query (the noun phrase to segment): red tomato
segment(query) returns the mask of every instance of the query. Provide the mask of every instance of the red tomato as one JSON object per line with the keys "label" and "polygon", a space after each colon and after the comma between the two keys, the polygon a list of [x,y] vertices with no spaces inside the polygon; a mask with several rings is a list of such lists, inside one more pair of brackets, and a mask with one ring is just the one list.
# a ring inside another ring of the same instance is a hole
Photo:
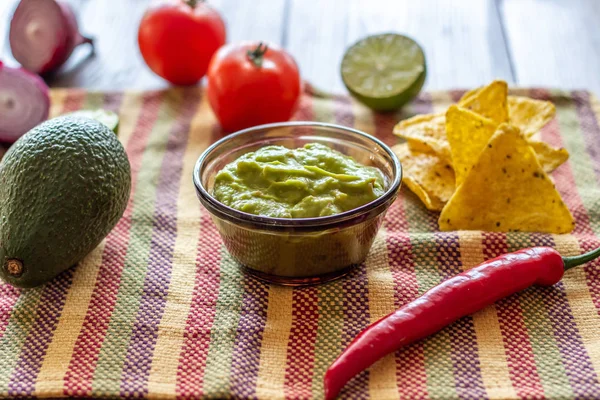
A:
{"label": "red tomato", "polygon": [[288,120],[292,116],[300,94],[301,82],[297,64],[289,54],[276,46],[253,43],[228,44],[219,49],[211,61],[207,75],[207,93],[208,99],[224,130],[230,132],[261,124]]}
{"label": "red tomato", "polygon": [[226,37],[225,25],[218,12],[201,1],[193,0],[171,0],[152,7],[146,12],[140,24],[138,35],[138,41],[141,53],[148,66],[158,75],[176,85],[191,85],[197,83],[206,73],[210,61],[214,53],[225,43]]}

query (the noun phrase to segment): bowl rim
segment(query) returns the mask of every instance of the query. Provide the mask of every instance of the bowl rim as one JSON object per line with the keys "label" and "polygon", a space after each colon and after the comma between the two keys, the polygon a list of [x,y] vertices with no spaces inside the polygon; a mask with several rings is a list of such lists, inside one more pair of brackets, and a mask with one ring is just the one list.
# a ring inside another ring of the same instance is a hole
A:
{"label": "bowl rim", "polygon": [[[270,227],[278,226],[283,227],[307,227],[339,224],[373,210],[377,209],[385,203],[395,199],[399,191],[402,180],[403,172],[402,166],[397,156],[388,145],[379,139],[369,134],[359,130],[341,125],[330,123],[310,121],[289,121],[258,125],[235,132],[220,139],[204,150],[197,160],[193,170],[193,182],[198,196],[202,202],[206,201],[212,207],[220,211],[219,214],[232,220]],[[200,170],[209,154],[224,143],[240,136],[252,134],[254,132],[267,129],[285,128],[288,127],[318,127],[342,130],[362,137],[373,142],[382,148],[391,159],[395,174],[394,178],[384,194],[370,202],[353,209],[341,213],[328,216],[305,218],[280,218],[257,215],[244,212],[225,205],[212,196],[201,182]],[[212,209],[207,210],[212,213]]]}

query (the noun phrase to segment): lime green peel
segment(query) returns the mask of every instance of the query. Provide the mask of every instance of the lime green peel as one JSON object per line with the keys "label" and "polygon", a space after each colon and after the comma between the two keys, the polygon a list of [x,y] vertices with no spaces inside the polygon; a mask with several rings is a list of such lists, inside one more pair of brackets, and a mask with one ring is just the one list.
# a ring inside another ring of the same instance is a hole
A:
{"label": "lime green peel", "polygon": [[354,97],[372,109],[380,111],[386,111],[398,109],[416,97],[422,88],[426,78],[426,63],[423,49],[412,39],[402,35],[389,33],[369,36],[357,42],[346,51],[341,66],[342,79],[347,88]]}
{"label": "lime green peel", "polygon": [[119,122],[119,116],[114,112],[102,109],[97,109],[95,110],[81,110],[70,113],[65,115],[81,117],[92,119],[97,121],[105,125],[110,129],[116,134],[118,134]]}

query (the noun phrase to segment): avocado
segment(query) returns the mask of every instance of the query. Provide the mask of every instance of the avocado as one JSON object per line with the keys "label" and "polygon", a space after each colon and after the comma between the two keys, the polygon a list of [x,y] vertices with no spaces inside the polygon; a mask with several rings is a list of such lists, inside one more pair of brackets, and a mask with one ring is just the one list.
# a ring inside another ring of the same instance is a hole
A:
{"label": "avocado", "polygon": [[77,263],[96,247],[122,217],[128,202],[131,186],[130,164],[124,149],[117,137],[106,125],[92,119],[74,116],[64,116],[49,120],[37,126],[23,136],[9,149],[0,163],[0,276],[7,282],[15,286],[26,288],[41,285]]}

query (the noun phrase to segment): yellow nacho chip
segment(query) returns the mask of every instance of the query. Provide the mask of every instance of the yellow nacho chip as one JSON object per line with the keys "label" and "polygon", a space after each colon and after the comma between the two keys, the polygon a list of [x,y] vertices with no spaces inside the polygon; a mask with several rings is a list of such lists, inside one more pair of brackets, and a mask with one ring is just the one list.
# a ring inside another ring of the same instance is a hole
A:
{"label": "yellow nacho chip", "polygon": [[460,105],[461,105],[468,101],[468,99],[469,99],[478,93],[482,88],[483,87],[479,87],[466,91],[460,99],[458,103]]}
{"label": "yellow nacho chip", "polygon": [[559,166],[568,160],[569,154],[567,150],[563,148],[554,148],[544,142],[536,141],[529,140],[528,143],[534,150],[542,167],[547,174],[553,171]]}
{"label": "yellow nacho chip", "polygon": [[438,113],[436,114],[430,114],[418,115],[408,119],[399,122],[394,128],[394,134],[405,139],[409,144],[412,150],[423,152],[432,152],[437,154],[449,161],[450,159],[450,149],[447,141],[445,129],[445,113]]}
{"label": "yellow nacho chip", "polygon": [[446,132],[451,151],[453,165],[456,177],[456,186],[460,186],[468,172],[478,159],[479,155],[490,139],[496,130],[497,124],[491,120],[483,117],[469,110],[453,105],[448,110],[446,114]]}
{"label": "yellow nacho chip", "polygon": [[506,81],[496,80],[489,84],[479,89],[472,93],[468,92],[459,103],[459,105],[485,117],[490,119],[499,124],[508,121],[507,93],[508,87]]}
{"label": "yellow nacho chip", "polygon": [[417,181],[410,177],[403,177],[403,182],[423,203],[427,209],[434,211],[441,211],[446,204],[436,197],[427,192]]}
{"label": "yellow nacho chip", "polygon": [[[456,186],[460,185],[470,169],[478,159],[480,153],[496,130],[497,125],[492,121],[464,108],[451,105],[446,114],[446,131],[451,150],[453,167],[456,175]],[[568,159],[569,153],[565,148],[555,149],[544,142],[529,140],[527,141],[533,148],[545,172],[550,173]]]}
{"label": "yellow nacho chip", "polygon": [[407,143],[403,143],[393,147],[393,151],[397,154],[402,164],[403,182],[421,199],[428,209],[438,211],[440,211],[452,195],[455,189],[454,180],[454,173],[451,166],[447,163],[439,158],[436,154],[428,153],[414,152],[409,148]]}
{"label": "yellow nacho chip", "polygon": [[510,123],[520,129],[524,136],[530,137],[539,131],[544,126],[554,118],[556,111],[554,104],[548,101],[537,100],[521,96],[508,96],[508,110]]}
{"label": "yellow nacho chip", "polygon": [[478,160],[442,211],[439,221],[441,231],[457,230],[516,231],[529,231],[555,233],[566,233],[572,231],[574,223],[573,218],[550,179],[543,170],[532,148],[520,133],[518,128],[502,124],[481,153]]}

